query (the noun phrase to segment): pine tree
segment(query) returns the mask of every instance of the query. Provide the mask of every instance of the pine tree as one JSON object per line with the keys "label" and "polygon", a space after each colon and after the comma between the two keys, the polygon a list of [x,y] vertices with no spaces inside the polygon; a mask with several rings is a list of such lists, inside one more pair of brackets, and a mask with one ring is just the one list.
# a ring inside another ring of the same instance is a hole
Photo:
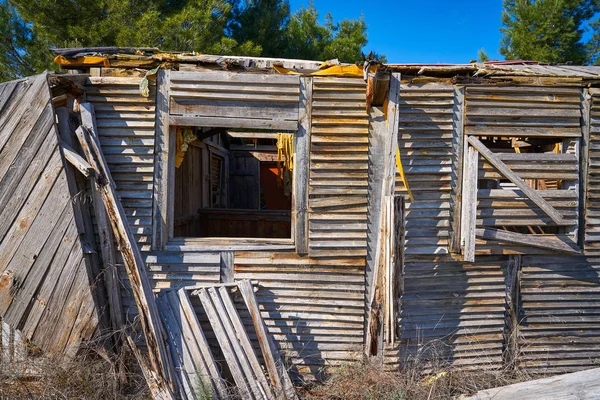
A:
{"label": "pine tree", "polygon": [[3,1],[0,4],[0,48],[0,82],[34,74],[41,71],[54,68],[51,58],[47,50],[46,43],[39,39],[32,30],[30,25],[24,22],[11,4]]}
{"label": "pine tree", "polygon": [[518,59],[533,60],[552,63],[567,63],[582,64],[587,61],[586,46],[582,41],[584,30],[584,24],[592,18],[598,6],[598,0],[504,0],[501,31],[503,35],[501,43],[500,53],[510,60]]}

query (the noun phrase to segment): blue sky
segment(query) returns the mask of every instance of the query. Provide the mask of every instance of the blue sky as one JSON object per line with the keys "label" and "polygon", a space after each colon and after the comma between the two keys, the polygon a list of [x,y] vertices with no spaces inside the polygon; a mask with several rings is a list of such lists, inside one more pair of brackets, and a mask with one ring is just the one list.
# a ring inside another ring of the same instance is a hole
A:
{"label": "blue sky", "polygon": [[[314,0],[315,6],[319,12],[321,19],[329,11],[336,21],[346,18],[353,19],[364,15],[367,25],[368,41],[366,49],[386,54],[389,63],[466,63],[477,58],[478,50],[483,47],[491,59],[505,59],[499,54],[502,0],[428,0],[408,1],[404,0],[388,1],[372,0],[368,1],[350,0]],[[308,0],[289,0],[292,11],[308,4]]]}

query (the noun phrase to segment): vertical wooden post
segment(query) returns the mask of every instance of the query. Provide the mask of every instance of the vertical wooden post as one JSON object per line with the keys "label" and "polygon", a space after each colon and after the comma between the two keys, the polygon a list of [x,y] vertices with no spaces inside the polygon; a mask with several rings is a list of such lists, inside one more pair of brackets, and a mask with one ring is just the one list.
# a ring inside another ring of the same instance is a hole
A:
{"label": "vertical wooden post", "polygon": [[582,136],[580,142],[580,150],[578,155],[580,159],[579,165],[580,169],[579,176],[580,176],[579,197],[578,240],[578,244],[583,250],[585,243],[585,233],[588,185],[589,157],[589,148],[591,128],[591,113],[592,99],[588,89],[582,89],[581,105],[582,119],[581,123],[582,131]]}
{"label": "vertical wooden post", "polygon": [[462,190],[463,193],[462,198],[463,203],[462,207],[461,224],[461,236],[463,251],[464,261],[473,262],[475,258],[475,239],[477,201],[478,181],[478,172],[479,154],[477,150],[471,146],[467,146],[464,168],[464,180]]}
{"label": "vertical wooden post", "polygon": [[165,69],[160,69],[157,74],[156,122],[154,175],[153,212],[153,225],[152,248],[156,250],[163,250],[168,240],[169,232],[169,190],[170,186],[173,185],[169,171],[173,159],[172,149],[169,145],[171,139],[169,121],[169,99],[170,71]]}
{"label": "vertical wooden post", "polygon": [[370,167],[369,204],[369,230],[368,249],[370,253],[367,261],[368,268],[366,276],[366,313],[365,352],[367,356],[382,355],[382,326],[384,322],[382,310],[385,288],[382,283],[390,277],[384,277],[385,271],[384,266],[387,262],[385,252],[384,212],[386,196],[390,196],[394,194],[395,177],[397,168],[395,154],[398,143],[398,133],[399,123],[398,106],[400,98],[400,73],[392,73],[386,113],[381,108],[373,107],[370,112],[371,132]]}
{"label": "vertical wooden post", "polygon": [[298,254],[308,254],[308,193],[310,146],[312,116],[312,89],[313,77],[300,77],[300,94],[299,125],[298,130],[295,136],[294,151],[294,158],[292,202],[292,234]]}
{"label": "vertical wooden post", "polygon": [[224,251],[220,253],[220,283],[234,283],[234,251]]}
{"label": "vertical wooden post", "polygon": [[504,357],[505,368],[515,369],[519,350],[518,341],[519,310],[520,298],[520,279],[522,255],[511,255],[509,257],[506,274],[506,287],[505,291],[506,299],[506,307],[504,333],[504,342],[505,346],[503,358]]}
{"label": "vertical wooden post", "polygon": [[451,200],[452,223],[451,228],[451,239],[449,245],[449,249],[451,253],[460,253],[461,249],[461,220],[462,198],[463,165],[464,137],[464,87],[454,87],[454,94],[453,121],[453,137],[452,144],[454,151],[454,158],[452,164],[453,171],[452,176],[453,190]]}

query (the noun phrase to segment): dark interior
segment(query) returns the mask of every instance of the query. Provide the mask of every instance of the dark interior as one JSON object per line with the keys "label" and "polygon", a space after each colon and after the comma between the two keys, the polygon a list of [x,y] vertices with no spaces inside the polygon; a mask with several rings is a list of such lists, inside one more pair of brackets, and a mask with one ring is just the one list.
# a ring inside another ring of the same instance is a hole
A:
{"label": "dark interior", "polygon": [[256,238],[291,238],[291,171],[286,171],[287,183],[278,177],[278,156],[276,142],[272,134],[265,134],[263,138],[259,133],[253,132],[246,134],[221,131],[203,138],[203,131],[195,131],[197,139],[189,143],[180,166],[175,169],[174,218],[174,237],[233,237]]}

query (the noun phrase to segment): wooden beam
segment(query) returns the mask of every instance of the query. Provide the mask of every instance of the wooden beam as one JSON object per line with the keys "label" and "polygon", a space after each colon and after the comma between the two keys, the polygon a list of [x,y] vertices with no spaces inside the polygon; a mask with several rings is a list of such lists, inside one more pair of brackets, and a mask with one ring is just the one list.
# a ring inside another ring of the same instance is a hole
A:
{"label": "wooden beam", "polygon": [[238,128],[247,129],[267,129],[289,131],[296,131],[298,127],[298,121],[292,121],[275,120],[263,119],[234,118],[216,117],[202,117],[175,115],[171,115],[169,118],[169,124],[179,126],[208,127]]}
{"label": "wooden beam", "polygon": [[170,71],[167,69],[159,69],[157,76],[156,120],[155,143],[153,213],[152,248],[156,250],[163,250],[169,238],[169,188],[175,183],[170,180],[171,175],[170,170],[174,168],[173,164],[175,148],[170,146],[171,142],[175,138],[171,138],[168,114],[169,110],[169,97]]}
{"label": "wooden beam", "polygon": [[310,143],[312,120],[312,84],[313,82],[311,77],[302,77],[300,80],[300,88],[301,92],[300,97],[299,122],[298,130],[295,136],[294,151],[294,159],[292,201],[292,221],[293,237],[295,242],[296,252],[303,255],[308,253],[308,197],[310,154]]}
{"label": "wooden beam", "polygon": [[269,334],[262,318],[252,284],[249,280],[243,280],[238,283],[239,290],[243,297],[251,317],[269,376],[269,378],[278,398],[290,400],[298,400],[295,390],[273,338]]}
{"label": "wooden beam", "polygon": [[464,87],[458,87],[454,86],[454,93],[453,120],[453,147],[455,155],[454,168],[455,174],[452,200],[453,214],[451,237],[449,244],[449,251],[456,254],[461,252],[461,226],[462,222],[460,217],[462,208],[462,190],[464,167],[463,163],[464,157],[464,91]]}
{"label": "wooden beam", "polygon": [[590,179],[588,175],[589,169],[590,139],[592,124],[592,116],[591,114],[592,100],[590,92],[591,89],[583,89],[581,102],[582,120],[582,135],[580,145],[580,154],[579,167],[580,181],[578,193],[579,193],[579,215],[578,238],[578,243],[582,249],[585,245],[585,230],[587,213],[588,183]]}
{"label": "wooden beam", "polygon": [[500,173],[508,179],[520,189],[552,219],[556,224],[561,224],[563,219],[560,213],[540,196],[536,191],[529,186],[519,177],[502,161],[487,148],[480,140],[473,136],[469,136],[468,141],[472,146],[480,152],[482,156],[488,160]]}
{"label": "wooden beam", "polygon": [[510,255],[506,273],[506,287],[505,291],[506,299],[506,309],[504,331],[503,335],[504,339],[505,350],[503,354],[504,365],[506,369],[513,370],[516,368],[517,359],[519,352],[519,342],[518,338],[520,295],[520,279],[522,259],[522,255]]}
{"label": "wooden beam", "polygon": [[[397,169],[395,155],[398,144],[398,136],[399,120],[398,107],[400,100],[400,73],[392,73],[386,112],[379,108],[372,108],[370,113],[372,138],[379,137],[373,145],[378,147],[373,149],[381,158],[371,160],[377,164],[373,172],[374,181],[369,188],[369,203],[373,205],[369,211],[373,221],[368,229],[372,236],[369,239],[371,255],[371,271],[367,271],[367,291],[366,296],[367,304],[366,315],[365,355],[370,356],[382,356],[382,332],[383,316],[381,307],[384,300],[384,291],[383,282],[384,264],[385,234],[383,230],[384,222],[384,209],[387,196],[392,196],[394,192],[395,177]],[[376,178],[381,174],[381,179]]]}
{"label": "wooden beam", "polygon": [[598,393],[600,393],[600,367],[573,373],[558,375],[536,380],[528,381],[506,386],[479,391],[475,395],[467,397],[463,396],[459,397],[464,400],[511,400],[515,399],[524,400],[553,399],[570,399],[587,400],[598,399]]}
{"label": "wooden beam", "polygon": [[79,171],[86,177],[90,177],[93,172],[93,169],[91,165],[64,141],[61,140],[60,145],[63,151],[66,160],[70,163]]}
{"label": "wooden beam", "polygon": [[476,229],[476,237],[487,240],[495,240],[525,246],[529,246],[537,248],[551,250],[566,253],[581,254],[575,242],[571,240],[568,240],[566,236],[550,238],[551,237],[542,237],[538,235],[523,234],[490,228],[486,228],[482,229]]}
{"label": "wooden beam", "polygon": [[75,131],[88,161],[93,167],[95,171],[94,185],[100,194],[113,229],[114,234],[123,258],[125,266],[139,313],[139,318],[147,345],[150,365],[154,374],[153,382],[149,382],[150,388],[155,388],[155,398],[174,398],[176,377],[163,336],[163,328],[155,297],[148,278],[143,258],[127,221],[127,217],[118,197],[109,169],[101,149],[97,134],[93,105],[89,103],[81,103],[80,108],[82,126]]}
{"label": "wooden beam", "polygon": [[473,262],[475,255],[475,235],[477,211],[478,175],[479,153],[475,148],[468,146],[465,158],[463,169],[464,176],[462,188],[463,192],[462,197],[461,230],[461,246],[464,261]]}

